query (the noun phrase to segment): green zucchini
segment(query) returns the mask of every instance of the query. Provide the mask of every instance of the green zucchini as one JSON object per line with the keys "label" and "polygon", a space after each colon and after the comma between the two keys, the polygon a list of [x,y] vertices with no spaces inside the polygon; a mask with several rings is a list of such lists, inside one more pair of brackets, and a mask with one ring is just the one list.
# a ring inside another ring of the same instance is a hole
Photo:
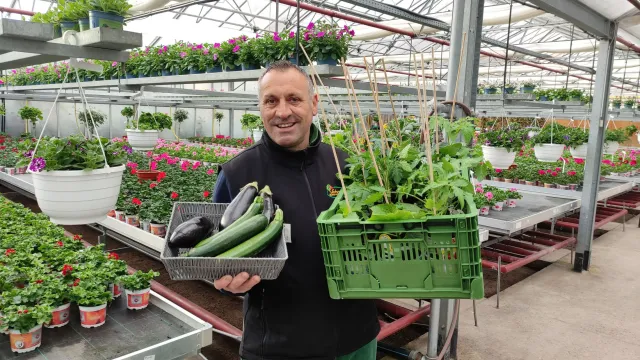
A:
{"label": "green zucchini", "polygon": [[233,227],[228,228],[207,239],[205,244],[192,249],[188,252],[187,257],[212,257],[220,254],[234,247],[261,232],[268,226],[268,220],[264,215],[259,214]]}
{"label": "green zucchini", "polygon": [[230,258],[253,257],[261,252],[270,244],[280,236],[283,226],[283,211],[280,209],[276,209],[274,218],[264,231],[263,231],[244,242],[217,256],[219,258]]}
{"label": "green zucchini", "polygon": [[[227,230],[231,229],[235,226],[252,217],[258,214],[262,211],[263,201],[264,201],[261,196],[256,197],[251,205],[243,215],[234,222],[224,229],[215,234],[214,236]],[[202,246],[212,239],[212,237],[200,241],[196,246],[195,244],[195,249]]]}

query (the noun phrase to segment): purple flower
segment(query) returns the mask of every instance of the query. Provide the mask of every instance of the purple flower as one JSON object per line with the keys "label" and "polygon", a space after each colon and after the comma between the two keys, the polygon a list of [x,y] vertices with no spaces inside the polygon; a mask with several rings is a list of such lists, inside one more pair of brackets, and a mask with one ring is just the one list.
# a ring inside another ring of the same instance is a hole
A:
{"label": "purple flower", "polygon": [[242,35],[242,41],[246,41],[245,42],[247,41],[247,36],[246,35]]}
{"label": "purple flower", "polygon": [[344,25],[343,28],[344,31],[348,31],[349,29],[350,28],[346,25]]}
{"label": "purple flower", "polygon": [[126,145],[123,145],[122,149],[123,147],[123,151],[124,150],[129,154],[131,154],[133,150],[132,149],[132,148]]}
{"label": "purple flower", "polygon": [[157,53],[160,54],[164,53],[163,52],[163,50],[162,49],[158,49]]}
{"label": "purple flower", "polygon": [[220,48],[220,43],[215,43],[213,47],[216,48]]}
{"label": "purple flower", "polygon": [[354,30],[350,30],[349,33],[351,36],[355,36],[355,31]]}
{"label": "purple flower", "polygon": [[568,141],[570,139],[569,135],[564,135],[564,139]]}
{"label": "purple flower", "polygon": [[236,45],[233,49],[232,51],[235,53],[239,51],[240,49],[239,45]]}
{"label": "purple flower", "polygon": [[319,32],[318,32],[316,36],[319,38],[320,38],[324,37],[325,33],[326,32],[321,32],[323,31]]}
{"label": "purple flower", "polygon": [[29,170],[33,172],[38,172],[42,171],[45,167],[46,165],[46,161],[41,157],[35,158],[29,166]]}
{"label": "purple flower", "polygon": [[306,32],[308,33],[305,33],[304,37],[305,41],[309,41],[310,39],[310,33]]}
{"label": "purple flower", "polygon": [[13,74],[16,74],[17,72],[14,68],[12,71]]}
{"label": "purple flower", "polygon": [[313,22],[310,22],[307,27],[308,30],[310,30],[314,29],[314,25],[315,26]]}
{"label": "purple flower", "polygon": [[260,37],[259,33],[256,33],[255,36],[256,40],[258,38],[260,38]]}
{"label": "purple flower", "polygon": [[204,56],[205,55],[208,55],[209,54],[209,50],[205,48],[203,51]]}
{"label": "purple flower", "polygon": [[340,34],[336,35],[336,39],[340,40],[342,36],[343,35]]}
{"label": "purple flower", "polygon": [[185,52],[181,52],[180,55],[181,58],[183,58],[187,56],[187,53]]}
{"label": "purple flower", "polygon": [[295,34],[292,30],[289,34],[289,38],[294,38],[295,36]]}
{"label": "purple flower", "polygon": [[280,41],[281,41],[281,39],[278,34],[275,34],[273,38],[276,43]]}
{"label": "purple flower", "polygon": [[228,43],[232,45],[236,43],[236,40],[235,39],[231,39],[227,41],[229,42]]}
{"label": "purple flower", "polygon": [[168,47],[167,46],[163,46],[162,50],[163,48],[163,52],[167,52],[168,51]]}
{"label": "purple flower", "polygon": [[197,49],[201,49],[204,47],[202,46],[204,45],[200,44],[196,46]]}
{"label": "purple flower", "polygon": [[33,150],[30,150],[24,153],[24,157],[25,157],[29,158],[33,156]]}
{"label": "purple flower", "polygon": [[214,61],[217,61],[218,58],[218,54],[216,53],[214,53],[213,58]]}

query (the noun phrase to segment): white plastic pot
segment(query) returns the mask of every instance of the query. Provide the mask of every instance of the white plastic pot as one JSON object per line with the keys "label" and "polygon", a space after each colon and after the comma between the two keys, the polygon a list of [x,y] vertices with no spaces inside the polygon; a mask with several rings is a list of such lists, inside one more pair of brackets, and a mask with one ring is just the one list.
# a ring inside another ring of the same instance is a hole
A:
{"label": "white plastic pot", "polygon": [[139,227],[140,225],[138,215],[125,215],[125,221],[128,225],[136,227]]}
{"label": "white plastic pot", "polygon": [[150,232],[155,235],[160,237],[164,238],[166,234],[166,225],[164,224],[159,224],[151,223],[150,226]]}
{"label": "white plastic pot", "polygon": [[255,142],[259,141],[262,137],[263,133],[263,131],[255,129],[253,131],[252,129],[253,138],[254,142]]}
{"label": "white plastic pot", "polygon": [[9,334],[11,350],[18,353],[24,353],[32,351],[39,347],[40,347],[42,338],[42,326],[41,324],[34,327],[24,334],[17,330],[9,330]]}
{"label": "white plastic pot", "polygon": [[512,165],[514,161],[516,156],[516,152],[510,152],[506,149],[502,147],[495,147],[483,145],[482,147],[484,160],[490,162],[494,169],[508,169]]}
{"label": "white plastic pot", "polygon": [[507,207],[511,208],[515,208],[517,206],[517,202],[516,199],[507,199],[506,203]]}
{"label": "white plastic pot", "polygon": [[139,290],[131,290],[125,289],[125,293],[127,297],[127,308],[131,310],[136,310],[143,309],[147,307],[149,303],[150,292],[150,288]]}
{"label": "white plastic pot", "polygon": [[115,207],[119,193],[125,166],[121,166],[87,171],[82,170],[62,171],[45,171],[32,173],[33,184],[38,205],[43,213],[47,215],[53,223],[64,225],[82,225],[99,222],[106,219],[108,212]]}
{"label": "white plastic pot", "polygon": [[604,154],[611,155],[615,154],[617,151],[619,147],[619,143],[618,142],[610,141],[606,141],[604,145],[604,151],[603,149]]}
{"label": "white plastic pot", "polygon": [[565,146],[561,144],[538,144],[534,146],[534,152],[536,157],[538,161],[545,162],[557,162],[560,157],[562,156]]}
{"label": "white plastic pot", "polygon": [[492,209],[498,211],[503,211],[504,203],[503,201],[499,201],[501,202],[497,202],[493,205]]}
{"label": "white plastic pot", "polygon": [[128,141],[131,146],[133,150],[140,151],[152,150],[156,146],[159,136],[160,132],[157,130],[144,130],[126,129]]}
{"label": "white plastic pot", "polygon": [[571,153],[574,158],[585,159],[586,159],[588,146],[587,144],[583,144],[576,147],[575,148],[571,147],[570,150]]}
{"label": "white plastic pot", "polygon": [[115,210],[115,218],[120,221],[125,222],[125,213],[122,211]]}
{"label": "white plastic pot", "polygon": [[479,211],[479,215],[484,216],[482,215],[487,215],[489,214],[490,206],[487,205],[485,206],[480,207]]}
{"label": "white plastic pot", "polygon": [[89,328],[98,327],[102,325],[106,322],[106,309],[107,303],[97,306],[83,306],[79,305],[79,308],[81,320],[81,326],[85,328]]}
{"label": "white plastic pot", "polygon": [[109,290],[112,294],[112,296],[114,299],[120,297],[122,293],[122,286],[119,284],[110,283],[109,286]]}
{"label": "white plastic pot", "polygon": [[52,312],[52,319],[49,323],[44,325],[47,328],[54,328],[61,327],[69,323],[70,317],[70,302],[54,309]]}

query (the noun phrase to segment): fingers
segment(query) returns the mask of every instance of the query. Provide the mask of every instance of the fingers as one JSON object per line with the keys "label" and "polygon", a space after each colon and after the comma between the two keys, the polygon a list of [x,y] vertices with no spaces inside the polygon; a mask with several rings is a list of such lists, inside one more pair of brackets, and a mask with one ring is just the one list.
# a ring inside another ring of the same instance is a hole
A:
{"label": "fingers", "polygon": [[248,273],[244,272],[239,274],[234,277],[227,275],[219,279],[214,281],[214,286],[219,290],[223,289],[224,290],[233,293],[243,293],[248,291],[259,283],[261,279],[257,275],[250,277]]}

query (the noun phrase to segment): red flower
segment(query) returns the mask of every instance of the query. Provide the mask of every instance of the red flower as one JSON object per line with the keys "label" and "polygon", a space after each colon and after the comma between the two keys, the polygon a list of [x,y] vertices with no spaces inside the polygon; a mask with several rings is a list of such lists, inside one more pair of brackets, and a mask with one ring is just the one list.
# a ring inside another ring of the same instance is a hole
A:
{"label": "red flower", "polygon": [[207,170],[207,175],[213,175],[215,173],[214,169],[211,169]]}
{"label": "red flower", "polygon": [[540,170],[538,171],[539,175],[545,175],[546,174],[545,170]]}
{"label": "red flower", "polygon": [[8,256],[15,253],[16,251],[14,249],[10,248],[11,249],[7,249],[5,252],[5,256]]}
{"label": "red flower", "polygon": [[117,260],[119,260],[119,255],[117,253],[111,252],[108,255],[108,259]]}
{"label": "red flower", "polygon": [[137,172],[138,171],[134,168],[132,168],[131,171],[131,175],[135,175]]}
{"label": "red flower", "polygon": [[159,172],[158,177],[157,175],[157,180],[159,183],[162,179],[166,178],[166,172]]}
{"label": "red flower", "polygon": [[64,246],[64,243],[61,241],[57,241],[56,244],[57,246],[62,247]]}
{"label": "red flower", "polygon": [[556,167],[555,170],[557,171],[561,171],[561,168],[560,167]]}
{"label": "red flower", "polygon": [[82,239],[82,235],[77,234],[73,236],[73,240],[74,240],[78,241]]}
{"label": "red flower", "polygon": [[637,161],[635,160],[631,160],[630,163],[631,166],[635,166],[637,165]]}
{"label": "red flower", "polygon": [[172,199],[177,199],[179,195],[177,194],[179,193],[173,192],[172,192],[170,196]]}
{"label": "red flower", "polygon": [[65,276],[71,272],[72,270],[73,272],[73,267],[67,264],[66,263],[63,267],[61,272],[63,276]]}
{"label": "red flower", "polygon": [[44,282],[43,281],[42,279],[39,279],[35,281],[36,284],[40,284]]}
{"label": "red flower", "polygon": [[140,199],[138,198],[133,198],[132,201],[133,204],[140,206],[142,203]]}
{"label": "red flower", "polygon": [[546,170],[547,175],[548,174],[552,173],[552,170],[548,170],[550,169]]}
{"label": "red flower", "polygon": [[558,175],[558,172],[554,171],[550,174],[555,177]]}
{"label": "red flower", "polygon": [[204,191],[203,195],[206,199],[207,198],[210,196],[210,192],[208,191]]}
{"label": "red flower", "polygon": [[157,185],[157,183],[153,182],[149,184],[150,189],[151,189],[155,188]]}
{"label": "red flower", "polygon": [[584,159],[576,159],[578,158],[574,159],[574,162],[577,164],[582,164],[584,163]]}
{"label": "red flower", "polygon": [[568,170],[567,175],[572,176],[576,175],[576,171],[569,171]]}
{"label": "red flower", "polygon": [[80,279],[78,278],[74,280],[73,285],[74,287],[79,285],[80,281]]}
{"label": "red flower", "polygon": [[504,170],[501,169],[495,169],[496,173],[500,173]]}

